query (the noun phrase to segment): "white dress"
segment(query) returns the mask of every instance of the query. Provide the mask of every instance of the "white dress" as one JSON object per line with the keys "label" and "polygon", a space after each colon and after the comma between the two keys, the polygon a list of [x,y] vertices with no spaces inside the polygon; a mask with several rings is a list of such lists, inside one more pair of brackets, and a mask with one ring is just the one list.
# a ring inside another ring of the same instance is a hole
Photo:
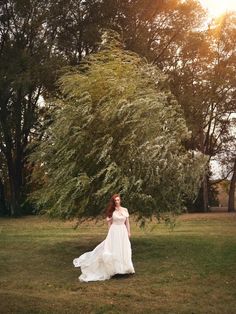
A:
{"label": "white dress", "polygon": [[73,263],[75,267],[81,267],[81,275],[78,277],[81,282],[84,282],[110,279],[114,274],[120,274],[135,273],[134,267],[132,261],[132,255],[131,244],[129,238],[127,229],[125,223],[126,220],[129,216],[128,210],[124,208],[120,211],[115,210],[112,215],[112,223],[108,231],[106,238],[91,251],[87,252],[83,254],[77,258],[73,259]]}

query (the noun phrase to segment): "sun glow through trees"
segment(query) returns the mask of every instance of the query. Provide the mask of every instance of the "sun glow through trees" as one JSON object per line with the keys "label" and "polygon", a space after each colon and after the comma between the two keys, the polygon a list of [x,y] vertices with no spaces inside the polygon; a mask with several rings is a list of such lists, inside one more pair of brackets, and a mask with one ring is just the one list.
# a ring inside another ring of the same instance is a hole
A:
{"label": "sun glow through trees", "polygon": [[209,13],[212,17],[217,17],[224,13],[228,11],[236,11],[236,0],[200,0],[200,1],[205,8],[208,9]]}

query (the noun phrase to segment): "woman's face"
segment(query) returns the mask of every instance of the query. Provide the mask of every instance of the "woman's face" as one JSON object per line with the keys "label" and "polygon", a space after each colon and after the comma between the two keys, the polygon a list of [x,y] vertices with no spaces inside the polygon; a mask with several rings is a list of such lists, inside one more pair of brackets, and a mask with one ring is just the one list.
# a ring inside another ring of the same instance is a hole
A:
{"label": "woman's face", "polygon": [[119,207],[120,205],[120,197],[116,197],[115,200],[115,206]]}

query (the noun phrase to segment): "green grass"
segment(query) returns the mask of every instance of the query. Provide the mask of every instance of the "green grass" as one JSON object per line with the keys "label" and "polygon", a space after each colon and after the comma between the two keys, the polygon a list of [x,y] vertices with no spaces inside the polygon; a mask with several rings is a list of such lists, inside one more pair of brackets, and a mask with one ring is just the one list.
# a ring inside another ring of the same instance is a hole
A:
{"label": "green grass", "polygon": [[140,230],[135,222],[131,220],[131,233],[132,257],[136,273],[132,276],[128,276],[97,282],[81,283],[78,279],[80,272],[79,268],[73,268],[72,259],[87,251],[91,250],[105,238],[107,231],[106,221],[95,224],[93,222],[85,223],[77,229],[73,228],[75,222],[48,221],[43,217],[27,217],[15,219],[0,218],[0,313],[141,313],[184,313],[188,314],[203,313],[236,313],[236,215],[232,213],[211,213],[209,214],[186,214],[179,217],[175,228],[172,232],[163,223],[157,224],[149,223],[147,230]]}

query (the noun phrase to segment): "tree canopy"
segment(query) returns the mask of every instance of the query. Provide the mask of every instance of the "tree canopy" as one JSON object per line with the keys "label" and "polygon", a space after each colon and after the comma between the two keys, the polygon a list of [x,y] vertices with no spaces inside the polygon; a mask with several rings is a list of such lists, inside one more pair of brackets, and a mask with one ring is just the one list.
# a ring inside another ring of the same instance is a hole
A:
{"label": "tree canopy", "polygon": [[162,211],[179,211],[184,208],[186,200],[196,197],[207,159],[199,152],[186,150],[184,143],[190,136],[181,107],[170,91],[167,77],[156,67],[132,52],[125,50],[118,33],[110,31],[104,31],[99,51],[86,57],[79,66],[64,68],[58,83],[62,96],[49,100],[57,106],[54,116],[54,121],[47,130],[45,136],[29,159],[35,164],[31,181],[38,186],[29,196],[39,207],[41,212],[53,217],[69,218],[87,216],[97,216],[101,214],[109,198],[115,193],[120,193],[123,200],[131,212],[137,212],[140,217],[159,216]]}

